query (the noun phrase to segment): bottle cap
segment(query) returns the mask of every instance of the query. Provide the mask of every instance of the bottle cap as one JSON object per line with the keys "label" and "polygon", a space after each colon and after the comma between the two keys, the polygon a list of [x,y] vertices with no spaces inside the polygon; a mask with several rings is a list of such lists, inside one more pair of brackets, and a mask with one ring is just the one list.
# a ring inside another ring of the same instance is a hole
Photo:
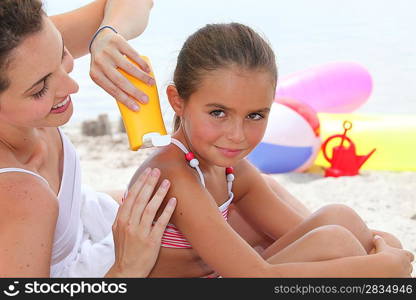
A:
{"label": "bottle cap", "polygon": [[160,147],[169,145],[171,142],[171,136],[169,135],[161,135],[160,133],[156,132],[152,132],[144,135],[142,139],[143,143],[144,144],[140,147],[142,148],[155,147]]}

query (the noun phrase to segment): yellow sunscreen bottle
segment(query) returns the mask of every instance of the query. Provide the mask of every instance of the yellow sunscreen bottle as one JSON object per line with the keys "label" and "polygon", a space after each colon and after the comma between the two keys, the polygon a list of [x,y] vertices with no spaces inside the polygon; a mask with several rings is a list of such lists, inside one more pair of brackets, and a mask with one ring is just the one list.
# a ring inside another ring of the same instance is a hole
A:
{"label": "yellow sunscreen bottle", "polygon": [[[140,104],[140,111],[133,111],[122,103],[118,101],[117,102],[128,137],[131,150],[136,151],[141,148],[165,146],[171,143],[170,135],[167,134],[164,122],[162,117],[158,92],[156,84],[151,86],[132,76],[121,69],[118,70],[137,88],[144,92],[148,97],[149,101],[145,104]],[[150,67],[150,62],[148,58],[144,56],[140,56],[148,63]],[[154,78],[153,70],[150,75]]]}

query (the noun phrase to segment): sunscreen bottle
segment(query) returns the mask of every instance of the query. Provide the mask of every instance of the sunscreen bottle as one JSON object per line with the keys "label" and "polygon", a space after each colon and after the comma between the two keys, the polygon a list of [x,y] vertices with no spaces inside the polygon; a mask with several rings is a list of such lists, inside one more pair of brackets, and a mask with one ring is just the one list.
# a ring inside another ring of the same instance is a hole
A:
{"label": "sunscreen bottle", "polygon": [[[148,97],[149,101],[145,104],[140,104],[140,111],[132,111],[122,103],[117,101],[118,106],[121,114],[128,138],[131,150],[136,151],[141,148],[164,146],[170,144],[171,140],[170,135],[167,134],[164,122],[162,117],[158,92],[156,84],[150,86],[138,79],[132,76],[121,69],[118,69],[133,85],[145,93]],[[141,56],[148,64],[151,68],[149,59],[145,56]],[[153,78],[155,78],[152,70],[150,74]]]}

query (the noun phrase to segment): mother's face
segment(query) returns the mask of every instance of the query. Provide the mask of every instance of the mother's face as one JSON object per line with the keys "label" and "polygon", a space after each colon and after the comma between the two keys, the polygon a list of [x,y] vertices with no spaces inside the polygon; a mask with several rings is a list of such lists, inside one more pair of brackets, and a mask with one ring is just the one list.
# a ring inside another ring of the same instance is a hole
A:
{"label": "mother's face", "polygon": [[45,15],[41,31],[30,35],[23,40],[20,45],[13,50],[10,55],[10,62],[6,70],[6,76],[10,83],[9,87],[0,94],[0,123],[7,123],[13,126],[32,127],[57,127],[67,122],[71,116],[73,111],[70,94],[77,92],[78,86],[74,80],[67,75],[73,70],[73,59],[64,46],[62,36],[50,20]]}

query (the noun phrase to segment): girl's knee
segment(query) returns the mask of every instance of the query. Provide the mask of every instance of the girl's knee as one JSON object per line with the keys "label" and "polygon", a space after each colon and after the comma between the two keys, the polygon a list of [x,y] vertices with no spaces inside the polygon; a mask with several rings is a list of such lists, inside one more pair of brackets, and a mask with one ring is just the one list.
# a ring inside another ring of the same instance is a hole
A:
{"label": "girl's knee", "polygon": [[322,224],[338,224],[343,225],[359,221],[357,222],[363,223],[363,222],[357,213],[350,207],[343,204],[331,204],[323,207],[316,212],[316,216],[321,220]]}
{"label": "girl's knee", "polygon": [[349,230],[342,226],[338,225],[325,225],[314,229],[307,234],[310,235],[325,247],[326,255],[331,258],[365,255],[366,251],[363,247],[360,242]]}
{"label": "girl's knee", "polygon": [[340,244],[338,243],[344,241],[350,237],[351,233],[345,228],[339,225],[323,225],[312,230],[308,233],[311,235],[317,236],[323,243],[328,244]]}

